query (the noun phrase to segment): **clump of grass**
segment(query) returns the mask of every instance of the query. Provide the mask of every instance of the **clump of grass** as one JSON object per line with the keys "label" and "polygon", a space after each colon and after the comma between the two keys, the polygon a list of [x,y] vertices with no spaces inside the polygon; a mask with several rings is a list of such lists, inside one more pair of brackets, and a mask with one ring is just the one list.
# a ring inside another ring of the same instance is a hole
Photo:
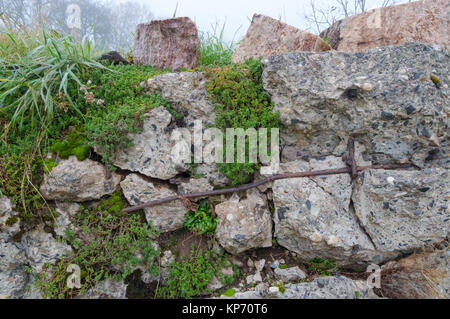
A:
{"label": "clump of grass", "polygon": [[29,52],[42,44],[42,34],[36,30],[31,30],[19,24],[12,18],[0,13],[0,21],[4,26],[0,31],[0,60],[7,61],[10,63],[16,63]]}
{"label": "clump of grass", "polygon": [[[81,113],[68,89],[71,82],[83,86],[78,75],[86,68],[105,68],[93,59],[93,53],[90,41],[78,43],[70,36],[62,36],[54,32],[49,34],[43,28],[41,44],[32,49],[26,51],[13,62],[0,58],[0,63],[3,67],[2,78],[0,85],[0,103],[8,110],[12,111],[10,122],[11,126],[17,125],[21,126],[27,121],[32,123],[38,129],[45,130],[59,110],[66,111],[71,108]],[[1,51],[22,50],[27,37],[26,35],[7,33],[6,36],[11,40],[7,48],[2,41]]]}
{"label": "clump of grass", "polygon": [[201,53],[200,66],[221,66],[230,65],[232,56],[233,55],[235,46],[234,41],[227,43],[225,42],[224,38],[225,22],[219,30],[219,24],[217,23],[212,26],[212,32],[204,32],[200,34],[201,49]]}
{"label": "clump of grass", "polygon": [[[82,112],[73,100],[81,84],[79,75],[87,68],[106,68],[93,60],[94,51],[88,40],[81,43],[76,42],[70,37],[63,36],[53,31],[48,32],[44,29],[39,31],[26,29],[15,24],[3,21],[7,27],[0,35],[0,151],[2,155],[0,159],[0,190],[14,202],[22,217],[40,217],[44,219],[53,215],[52,210],[41,196],[38,190],[44,174],[49,169],[44,161],[50,145],[60,138],[60,133],[71,125],[79,125],[83,120]],[[72,90],[75,94],[68,94]]]}

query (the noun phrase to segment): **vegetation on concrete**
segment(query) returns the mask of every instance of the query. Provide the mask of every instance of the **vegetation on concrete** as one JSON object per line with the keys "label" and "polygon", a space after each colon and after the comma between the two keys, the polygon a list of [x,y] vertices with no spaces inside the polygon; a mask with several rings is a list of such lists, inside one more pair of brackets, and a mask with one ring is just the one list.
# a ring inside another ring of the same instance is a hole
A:
{"label": "vegetation on concrete", "polygon": [[[277,128],[280,126],[279,119],[279,114],[272,112],[273,106],[263,88],[262,81],[262,68],[259,60],[247,59],[244,64],[240,65],[234,63],[220,68],[209,68],[204,71],[209,80],[206,86],[210,96],[211,100],[215,105],[217,111],[216,126],[224,132],[224,140],[226,140],[226,128],[242,128],[245,130],[249,128],[267,128],[270,133],[270,128]],[[245,163],[224,163],[218,164],[219,171],[230,179],[233,185],[239,185],[250,181],[255,171],[260,165],[249,162],[248,145],[248,137],[246,137],[246,150]],[[234,151],[236,157],[237,151],[236,145]]]}

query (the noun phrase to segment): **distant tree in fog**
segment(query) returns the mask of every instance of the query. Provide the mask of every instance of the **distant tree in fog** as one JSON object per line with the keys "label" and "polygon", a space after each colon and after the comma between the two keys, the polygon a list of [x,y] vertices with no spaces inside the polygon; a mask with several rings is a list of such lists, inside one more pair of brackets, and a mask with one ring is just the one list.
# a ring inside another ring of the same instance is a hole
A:
{"label": "distant tree in fog", "polygon": [[325,29],[331,26],[335,22],[344,18],[367,11],[369,8],[376,7],[384,7],[394,5],[399,3],[408,2],[407,0],[338,0],[328,1],[326,5],[320,5],[314,0],[310,0],[309,11],[304,16],[308,29],[315,33],[320,34]]}
{"label": "distant tree in fog", "polygon": [[[94,40],[98,46],[110,49],[125,51],[131,46],[136,26],[140,23],[150,21],[154,17],[148,6],[132,1],[118,4],[114,1],[76,0],[0,0],[0,12],[21,25],[29,27],[34,27],[42,22],[47,27],[55,30],[64,34],[69,34],[73,33],[76,37],[81,38],[87,36]],[[69,5],[76,5],[80,7],[81,29],[69,29],[67,22],[68,14],[67,9]]]}
{"label": "distant tree in fog", "polygon": [[115,5],[111,13],[114,27],[112,44],[113,42],[116,48],[120,48],[124,50],[128,49],[132,44],[133,38],[137,25],[140,23],[148,22],[154,19],[154,15],[146,5],[137,3],[132,1],[127,1],[127,2]]}

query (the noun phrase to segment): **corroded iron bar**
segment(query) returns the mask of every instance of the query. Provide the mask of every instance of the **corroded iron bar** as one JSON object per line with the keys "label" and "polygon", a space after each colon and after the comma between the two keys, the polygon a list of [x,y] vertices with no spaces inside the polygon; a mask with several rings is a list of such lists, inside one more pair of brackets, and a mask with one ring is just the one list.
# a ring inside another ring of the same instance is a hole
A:
{"label": "corroded iron bar", "polygon": [[[270,176],[253,183],[231,188],[202,192],[172,196],[152,201],[124,209],[123,212],[131,212],[173,201],[178,199],[182,200],[191,198],[208,197],[243,191],[260,186],[273,181],[285,179],[332,175],[345,174],[352,174],[352,167],[347,167],[345,168],[311,171],[280,174]],[[407,168],[411,166],[410,164],[387,164],[385,165],[378,165],[355,167],[357,172],[369,169],[392,169]]]}
{"label": "corroded iron bar", "polygon": [[351,139],[349,139],[348,144],[349,158],[349,162],[351,169],[351,174],[352,180],[355,180],[357,178],[358,174],[357,170],[357,166],[355,158],[355,145],[353,140]]}

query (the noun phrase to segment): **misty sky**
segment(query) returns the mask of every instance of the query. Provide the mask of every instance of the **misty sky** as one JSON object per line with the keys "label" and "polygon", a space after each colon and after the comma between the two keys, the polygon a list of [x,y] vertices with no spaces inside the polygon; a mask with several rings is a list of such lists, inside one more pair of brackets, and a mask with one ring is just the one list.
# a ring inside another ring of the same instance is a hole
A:
{"label": "misty sky", "polygon": [[[177,16],[188,16],[196,22],[199,30],[206,31],[211,30],[211,26],[217,22],[222,23],[226,21],[225,32],[226,40],[231,41],[236,32],[235,40],[238,41],[244,36],[250,23],[251,18],[254,13],[264,14],[277,19],[281,17],[282,21],[306,30],[306,24],[304,19],[304,15],[309,9],[309,4],[310,0],[134,0],[147,3],[157,18],[165,18],[172,17],[178,2]],[[334,1],[320,0],[314,0],[319,4],[326,4],[330,5]],[[371,7],[379,6],[382,0],[372,0],[367,2],[379,5],[372,5]],[[125,0],[115,0],[118,1],[127,1]],[[398,2],[407,2],[399,0]]]}

